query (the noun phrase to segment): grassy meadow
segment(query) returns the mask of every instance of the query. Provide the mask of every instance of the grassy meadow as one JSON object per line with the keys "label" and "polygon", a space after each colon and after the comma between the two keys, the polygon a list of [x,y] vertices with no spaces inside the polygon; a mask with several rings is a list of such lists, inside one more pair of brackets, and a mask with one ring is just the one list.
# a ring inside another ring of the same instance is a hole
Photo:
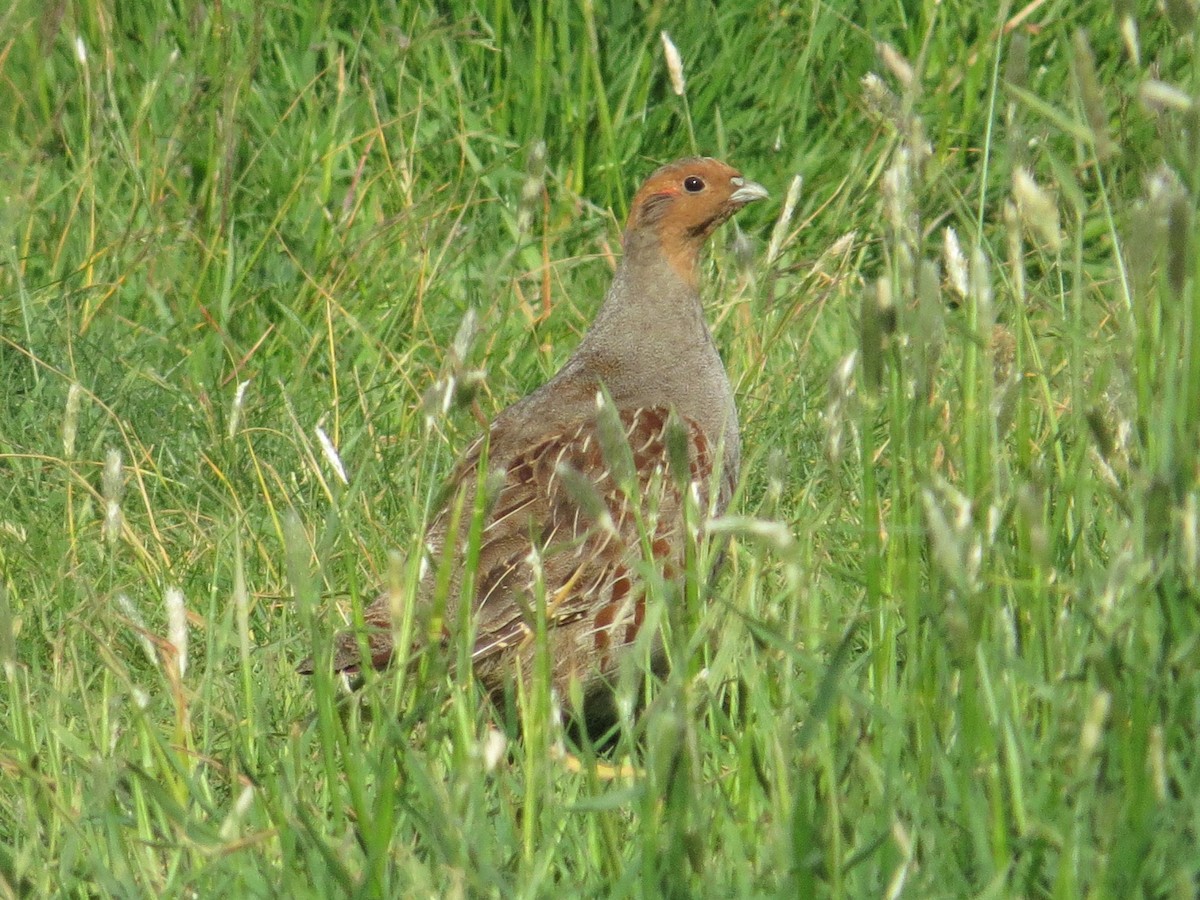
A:
{"label": "grassy meadow", "polygon": [[[1196,0],[870,3],[451,1],[127,3],[14,0],[0,21],[0,897],[540,897],[1195,897],[1200,890],[1200,14]],[[571,740],[574,697],[552,697],[542,684],[499,710],[434,653],[408,670],[370,677],[352,699],[332,676],[293,673],[387,583],[402,586],[443,478],[487,418],[552,375],[585,330],[611,275],[631,194],[657,164],[697,152],[726,159],[773,192],[714,238],[705,271],[707,309],[739,398],[745,451],[739,496],[698,551],[686,586],[652,585],[673,670],[642,689],[633,657],[616,695],[621,724],[605,748]],[[682,59],[670,72],[664,31]]]}

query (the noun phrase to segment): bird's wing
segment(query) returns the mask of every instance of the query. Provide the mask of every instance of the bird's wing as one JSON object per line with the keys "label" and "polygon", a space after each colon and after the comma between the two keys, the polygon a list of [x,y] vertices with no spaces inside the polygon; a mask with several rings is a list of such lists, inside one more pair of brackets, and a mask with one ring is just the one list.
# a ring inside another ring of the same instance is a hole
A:
{"label": "bird's wing", "polygon": [[[568,668],[607,670],[611,651],[635,640],[646,611],[640,564],[650,560],[668,580],[683,568],[685,491],[693,491],[700,511],[707,508],[715,461],[712,446],[695,421],[675,417],[667,407],[651,406],[602,412],[514,451],[505,432],[495,429],[468,449],[450,477],[449,499],[477,489],[482,464],[503,478],[485,513],[472,592],[475,634],[472,658],[483,681],[492,688],[503,669],[506,652],[529,643],[536,630],[539,598],[544,598],[546,628],[558,632],[569,629],[573,641],[558,643],[574,658],[557,662]],[[445,622],[454,623],[470,529],[461,524],[458,536],[449,535],[455,502],[447,502],[431,524],[425,537],[432,563],[453,565]],[[363,611],[370,666],[384,668],[392,656],[391,601],[385,594]],[[361,666],[359,634],[349,630],[337,636],[332,659],[335,671],[354,672]],[[428,599],[435,579],[426,577],[420,594]],[[445,551],[451,541],[456,549],[448,557]],[[596,658],[597,666],[586,666],[587,658]]]}
{"label": "bird's wing", "polygon": [[[569,629],[574,640],[559,644],[583,668],[607,669],[611,650],[634,641],[645,616],[640,562],[651,560],[667,579],[683,571],[685,492],[696,488],[699,509],[705,508],[714,462],[710,444],[694,421],[675,419],[665,406],[621,409],[584,420],[509,457],[504,463],[505,483],[487,517],[480,546],[475,595],[476,637],[473,656],[478,671],[515,646],[528,643],[536,630],[539,598],[544,598],[546,629]],[[583,666],[587,656],[597,657],[598,667]]]}

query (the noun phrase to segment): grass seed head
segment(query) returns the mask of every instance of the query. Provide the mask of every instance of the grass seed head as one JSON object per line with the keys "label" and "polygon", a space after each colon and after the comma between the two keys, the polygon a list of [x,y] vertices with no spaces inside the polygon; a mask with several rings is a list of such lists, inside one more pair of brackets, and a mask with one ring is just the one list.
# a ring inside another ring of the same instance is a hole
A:
{"label": "grass seed head", "polygon": [[686,87],[683,65],[681,56],[676,46],[666,31],[661,31],[661,38],[664,50],[664,55],[673,92],[678,96],[684,96]]}
{"label": "grass seed head", "polygon": [[861,78],[862,98],[868,115],[876,121],[889,123],[899,131],[901,121],[901,109],[899,100],[878,74],[873,72],[869,72]]}
{"label": "grass seed head", "polygon": [[231,440],[236,436],[244,410],[246,393],[251,380],[246,380],[239,383],[237,387],[232,405],[228,429],[228,436]]}
{"label": "grass seed head", "polygon": [[176,667],[180,679],[186,674],[188,659],[188,641],[186,604],[183,592],[178,587],[170,587],[166,590],[165,598],[168,626],[168,640],[174,652]]}
{"label": "grass seed head", "polygon": [[102,474],[102,494],[105,505],[105,516],[102,530],[105,538],[110,547],[114,546],[120,535],[123,522],[121,507],[125,484],[121,450],[113,448],[108,451]]}
{"label": "grass seed head", "polygon": [[979,335],[985,340],[990,340],[994,322],[993,291],[988,257],[982,247],[977,247],[972,251],[970,270],[970,294],[976,306],[976,321]]}
{"label": "grass seed head", "polygon": [[1141,56],[1139,34],[1137,19],[1137,5],[1135,0],[1117,0],[1116,9],[1119,24],[1118,26],[1128,58],[1135,68],[1141,68]]}
{"label": "grass seed head", "polygon": [[317,438],[327,462],[333,470],[339,481],[344,485],[349,485],[348,477],[339,453],[333,442],[322,427],[318,425],[315,429]]}
{"label": "grass seed head", "polygon": [[844,448],[844,434],[848,425],[852,430],[854,426],[853,415],[857,398],[854,375],[858,359],[858,351],[855,350],[843,357],[830,376],[828,400],[823,418],[825,429],[825,454],[830,463],[834,465],[839,464]]}
{"label": "grass seed head", "polygon": [[115,598],[115,602],[120,611],[130,622],[134,626],[136,638],[148,660],[156,667],[159,663],[158,655],[153,642],[148,638],[149,630],[140,612],[127,595],[123,593],[118,593]]}
{"label": "grass seed head", "polygon": [[1111,709],[1112,697],[1110,693],[1099,689],[1093,697],[1081,728],[1079,754],[1079,762],[1081,770],[1088,768],[1090,759],[1099,745]]}
{"label": "grass seed head", "polygon": [[1005,202],[1003,213],[1005,223],[1010,272],[1013,285],[1013,296],[1020,302],[1025,296],[1025,265],[1018,210],[1015,204],[1011,200]]}
{"label": "grass seed head", "polygon": [[1172,84],[1151,78],[1141,83],[1138,92],[1139,101],[1146,109],[1158,113],[1168,112],[1181,113],[1189,113],[1195,104],[1192,97]]}
{"label": "grass seed head", "polygon": [[959,302],[964,301],[968,294],[969,288],[968,265],[955,230],[951,227],[946,227],[943,236],[943,256],[946,274],[946,285]]}
{"label": "grass seed head", "polygon": [[1050,252],[1057,253],[1062,247],[1062,237],[1057,203],[1049,193],[1039,186],[1030,173],[1024,167],[1017,167],[1013,173],[1013,193],[1020,216],[1029,231],[1039,238]]}
{"label": "grass seed head", "polygon": [[1104,160],[1113,154],[1115,146],[1109,134],[1108,113],[1097,74],[1095,61],[1086,32],[1080,28],[1073,34],[1073,49],[1072,66],[1078,94],[1093,137],[1093,145],[1097,158]]}
{"label": "grass seed head", "polygon": [[545,189],[547,147],[544,140],[536,140],[531,147],[526,168],[526,175],[522,184],[518,206],[517,220],[519,233],[524,234],[529,230]]}
{"label": "grass seed head", "polygon": [[64,413],[62,432],[64,458],[69,459],[74,458],[79,414],[81,405],[82,387],[78,382],[72,382],[69,388]]}
{"label": "grass seed head", "polygon": [[944,327],[944,313],[941,292],[941,275],[936,261],[926,259],[921,262],[918,273],[917,298],[917,313],[915,317],[915,337],[924,361],[925,377],[932,378],[942,348]]}
{"label": "grass seed head", "polygon": [[909,61],[894,47],[890,44],[885,42],[876,42],[876,51],[879,59],[900,84],[906,92],[911,90],[916,81],[914,69]]}
{"label": "grass seed head", "polygon": [[1172,292],[1176,298],[1182,298],[1188,277],[1192,269],[1192,256],[1194,240],[1191,205],[1185,192],[1181,190],[1173,199],[1168,207],[1167,222],[1167,281]]}
{"label": "grass seed head", "polygon": [[802,176],[798,174],[792,177],[780,214],[773,228],[767,251],[766,265],[769,269],[776,261],[784,245],[800,197],[803,184]]}

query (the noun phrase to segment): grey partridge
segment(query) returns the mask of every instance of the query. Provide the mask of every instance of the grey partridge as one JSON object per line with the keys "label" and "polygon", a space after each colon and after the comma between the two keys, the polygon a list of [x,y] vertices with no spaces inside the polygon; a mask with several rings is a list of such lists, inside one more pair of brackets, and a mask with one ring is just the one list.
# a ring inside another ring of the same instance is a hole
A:
{"label": "grey partridge", "polygon": [[[745,204],[768,197],[767,191],[726,164],[712,158],[688,158],[655,170],[634,198],[623,240],[623,254],[601,309],[576,351],[548,383],[502,411],[462,458],[450,477],[448,500],[425,533],[430,571],[419,582],[417,603],[433,600],[438,566],[450,565],[443,636],[459,623],[470,516],[450,535],[457,497],[470,509],[485,465],[492,491],[484,516],[470,598],[473,613],[472,660],[477,680],[494,695],[511,676],[528,677],[533,665],[537,602],[543,597],[553,684],[563,695],[572,679],[579,679],[586,693],[612,677],[622,650],[634,642],[645,617],[646,590],[639,574],[648,558],[670,579],[684,572],[686,494],[691,491],[702,514],[725,510],[738,476],[740,448],[737,412],[728,378],[703,314],[698,288],[699,253],[710,235]],[[364,610],[365,634],[349,631],[338,634],[332,656],[335,671],[356,672],[363,666],[362,647],[370,667],[385,668],[393,656],[392,602],[386,593]],[[311,674],[311,659],[297,669]]]}

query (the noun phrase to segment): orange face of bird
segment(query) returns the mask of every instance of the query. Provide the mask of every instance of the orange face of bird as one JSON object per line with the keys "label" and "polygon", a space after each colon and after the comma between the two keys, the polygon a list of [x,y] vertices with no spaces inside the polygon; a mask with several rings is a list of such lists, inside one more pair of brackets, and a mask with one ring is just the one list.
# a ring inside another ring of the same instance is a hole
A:
{"label": "orange face of bird", "polygon": [[626,251],[632,250],[629,244],[632,239],[648,237],[656,241],[674,269],[691,282],[695,282],[695,268],[700,249],[712,232],[746,204],[767,197],[767,192],[761,185],[747,180],[736,170],[721,161],[709,158],[692,158],[669,164],[654,172],[634,197],[626,232]]}

